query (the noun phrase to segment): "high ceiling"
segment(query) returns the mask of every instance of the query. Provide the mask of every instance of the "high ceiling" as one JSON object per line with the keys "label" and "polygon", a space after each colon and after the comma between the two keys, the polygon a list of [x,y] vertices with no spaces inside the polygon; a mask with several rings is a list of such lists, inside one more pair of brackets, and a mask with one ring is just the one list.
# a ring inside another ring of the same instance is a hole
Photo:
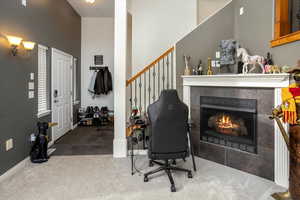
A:
{"label": "high ceiling", "polygon": [[88,3],[84,0],[67,0],[78,13],[83,17],[113,17],[114,15],[114,0],[95,0],[95,3],[92,4]]}

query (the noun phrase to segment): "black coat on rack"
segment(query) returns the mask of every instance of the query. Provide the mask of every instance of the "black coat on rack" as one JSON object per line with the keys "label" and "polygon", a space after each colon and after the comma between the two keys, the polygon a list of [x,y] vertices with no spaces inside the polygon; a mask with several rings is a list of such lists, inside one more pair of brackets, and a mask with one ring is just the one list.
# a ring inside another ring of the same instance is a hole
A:
{"label": "black coat on rack", "polygon": [[106,95],[111,91],[113,90],[112,77],[112,76],[108,68],[109,67],[90,67],[90,70],[98,70],[96,80],[95,79],[94,93],[97,95],[105,94]]}

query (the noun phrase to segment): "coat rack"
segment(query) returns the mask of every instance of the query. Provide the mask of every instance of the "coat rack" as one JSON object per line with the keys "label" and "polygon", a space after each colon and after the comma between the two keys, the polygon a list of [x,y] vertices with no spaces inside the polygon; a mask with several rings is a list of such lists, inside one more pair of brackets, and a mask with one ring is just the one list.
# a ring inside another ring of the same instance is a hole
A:
{"label": "coat rack", "polygon": [[108,68],[108,66],[92,66],[91,65],[90,70],[103,70]]}

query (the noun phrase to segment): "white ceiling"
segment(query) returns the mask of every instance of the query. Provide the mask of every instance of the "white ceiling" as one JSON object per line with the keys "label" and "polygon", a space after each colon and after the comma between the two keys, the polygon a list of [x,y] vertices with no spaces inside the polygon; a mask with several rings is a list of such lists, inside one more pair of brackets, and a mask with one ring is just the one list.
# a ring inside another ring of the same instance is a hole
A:
{"label": "white ceiling", "polygon": [[92,4],[88,3],[84,0],[67,0],[78,13],[81,17],[113,17],[114,15],[114,0],[95,0],[95,3]]}

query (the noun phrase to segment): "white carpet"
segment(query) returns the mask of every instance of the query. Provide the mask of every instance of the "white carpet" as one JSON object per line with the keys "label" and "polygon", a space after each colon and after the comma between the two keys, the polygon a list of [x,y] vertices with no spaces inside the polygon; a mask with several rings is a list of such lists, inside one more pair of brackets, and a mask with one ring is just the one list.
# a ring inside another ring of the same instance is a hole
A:
{"label": "white carpet", "polygon": [[[284,189],[277,186],[272,182],[252,175],[208,161],[202,159],[196,158],[198,171],[193,173],[194,179],[188,179],[186,173],[175,172],[173,175],[177,189],[176,193],[170,193],[170,184],[167,176],[163,173],[152,176],[147,184],[143,182],[143,176],[137,175],[131,176],[130,165],[130,159],[114,159],[110,156],[53,156],[48,162],[41,165],[30,164],[22,171],[18,173],[8,180],[0,183],[0,199],[3,200],[163,200],[203,200],[271,200],[270,194],[275,191],[283,191]],[[137,161],[137,167],[146,171],[153,169],[148,167],[148,163],[146,157],[140,157]],[[191,161],[185,162],[179,162],[178,165],[183,167],[192,168]]]}

